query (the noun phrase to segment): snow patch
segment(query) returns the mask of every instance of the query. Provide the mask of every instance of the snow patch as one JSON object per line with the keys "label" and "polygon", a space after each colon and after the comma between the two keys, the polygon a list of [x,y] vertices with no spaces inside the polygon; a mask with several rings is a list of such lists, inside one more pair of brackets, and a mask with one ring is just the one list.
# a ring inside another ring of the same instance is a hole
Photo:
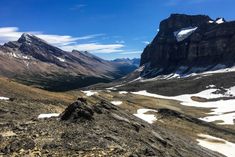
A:
{"label": "snow patch", "polygon": [[8,53],[9,56],[19,59],[28,60],[32,59],[30,57],[25,55],[14,53]]}
{"label": "snow patch", "polygon": [[213,20],[209,20],[208,23],[214,23],[214,21]]}
{"label": "snow patch", "polygon": [[94,91],[89,90],[91,91],[80,91],[83,92],[85,94],[87,95],[85,96],[91,96],[99,93]]}
{"label": "snow patch", "polygon": [[235,144],[227,141],[223,139],[219,138],[204,134],[199,134],[200,139],[197,139],[199,145],[206,148],[211,150],[222,154],[228,157],[234,157],[235,155]]}
{"label": "snow patch", "polygon": [[159,112],[157,110],[149,109],[138,109],[136,114],[133,115],[151,124],[155,121],[157,120],[156,116],[152,114],[145,114],[148,112]]}
{"label": "snow patch", "polygon": [[0,100],[9,100],[9,98],[0,96]]}
{"label": "snow patch", "polygon": [[57,117],[61,114],[59,113],[48,113],[46,114],[40,114],[38,117],[38,119],[42,119],[46,118]]}
{"label": "snow patch", "polygon": [[221,24],[225,22],[223,18],[220,18],[215,21],[217,24]]}
{"label": "snow patch", "polygon": [[126,91],[119,91],[119,94],[128,94],[128,92]]}
{"label": "snow patch", "polygon": [[60,62],[65,62],[66,60],[64,58],[56,57]]}
{"label": "snow patch", "polygon": [[182,41],[189,37],[192,33],[198,29],[198,27],[187,27],[189,28],[184,28],[178,31],[175,31],[174,34],[178,42]]}
{"label": "snow patch", "polygon": [[112,104],[118,106],[122,104],[122,101],[111,101]]}
{"label": "snow patch", "polygon": [[206,88],[216,88],[216,86],[214,85],[210,85],[206,86]]}

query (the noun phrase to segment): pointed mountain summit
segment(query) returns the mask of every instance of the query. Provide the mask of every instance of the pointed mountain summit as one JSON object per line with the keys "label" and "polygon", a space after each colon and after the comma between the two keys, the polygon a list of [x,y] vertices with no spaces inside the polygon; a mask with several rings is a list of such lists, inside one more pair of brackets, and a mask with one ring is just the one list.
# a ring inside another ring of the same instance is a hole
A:
{"label": "pointed mountain summit", "polygon": [[23,33],[19,39],[18,40],[19,43],[25,43],[25,42],[29,43],[33,43],[38,42],[47,43],[47,42],[43,40],[32,34],[27,33]]}

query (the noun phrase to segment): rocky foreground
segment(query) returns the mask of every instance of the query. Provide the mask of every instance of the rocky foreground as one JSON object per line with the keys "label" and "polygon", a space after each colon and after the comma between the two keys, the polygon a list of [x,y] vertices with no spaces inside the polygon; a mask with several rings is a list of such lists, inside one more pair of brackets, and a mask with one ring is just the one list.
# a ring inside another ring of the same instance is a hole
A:
{"label": "rocky foreground", "polygon": [[[128,156],[132,157],[145,156],[163,156],[167,157],[180,156],[199,156],[218,157],[222,155],[202,147],[197,144],[196,140],[189,136],[183,136],[175,131],[161,125],[152,125],[136,117],[130,112],[112,104],[109,102],[98,96],[94,96],[93,99],[88,99],[80,98],[75,102],[68,106],[59,117],[54,117],[41,119],[33,118],[30,120],[24,119],[20,121],[7,119],[3,122],[4,116],[10,111],[1,110],[2,114],[1,119],[1,131],[0,142],[1,140],[0,151],[2,156],[88,156]],[[162,109],[158,112],[163,117],[177,119],[184,119],[187,121],[197,124],[204,123],[199,120],[193,121],[193,118],[185,116],[175,111]],[[233,135],[235,133],[224,130],[219,131]],[[218,131],[216,125],[212,130]],[[98,100],[95,104],[92,100]]]}

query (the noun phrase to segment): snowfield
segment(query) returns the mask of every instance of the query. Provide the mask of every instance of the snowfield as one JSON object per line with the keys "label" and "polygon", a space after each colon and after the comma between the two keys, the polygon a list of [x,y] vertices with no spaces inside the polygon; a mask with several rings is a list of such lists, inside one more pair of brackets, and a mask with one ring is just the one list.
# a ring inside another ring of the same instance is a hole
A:
{"label": "snowfield", "polygon": [[212,93],[218,90],[216,89],[208,89],[198,93],[194,94],[187,94],[176,96],[171,96],[173,97],[168,96],[164,96],[156,94],[148,93],[147,91],[131,92],[134,94],[152,97],[163,99],[175,100],[181,102],[181,105],[194,107],[207,108],[211,109],[211,113],[208,113],[209,116],[201,118],[199,119],[209,122],[218,121],[216,120],[224,121],[217,124],[225,125],[223,124],[232,125],[234,124],[235,114],[235,99],[213,101],[203,102],[194,101],[191,97],[197,97],[209,99],[217,98],[234,96],[235,92],[235,88],[233,87],[228,90],[229,94],[228,95],[218,94]]}
{"label": "snowfield", "polygon": [[87,95],[85,96],[91,96],[99,93],[94,91],[89,90],[91,91],[80,91],[83,92],[85,94]]}
{"label": "snowfield", "polygon": [[118,106],[122,104],[122,101],[111,101],[112,104]]}
{"label": "snowfield", "polygon": [[227,141],[223,139],[215,137],[208,135],[203,134],[199,134],[200,139],[197,139],[199,145],[206,148],[211,150],[222,154],[228,157],[235,157],[235,144]]}
{"label": "snowfield", "polygon": [[152,112],[157,112],[157,110],[149,109],[138,109],[136,114],[133,115],[151,124],[158,119],[157,118],[155,115],[151,114],[146,114],[146,113],[151,111]]}
{"label": "snowfield", "polygon": [[46,118],[57,117],[61,114],[59,113],[48,113],[46,114],[40,114],[38,117],[38,119],[42,119]]}

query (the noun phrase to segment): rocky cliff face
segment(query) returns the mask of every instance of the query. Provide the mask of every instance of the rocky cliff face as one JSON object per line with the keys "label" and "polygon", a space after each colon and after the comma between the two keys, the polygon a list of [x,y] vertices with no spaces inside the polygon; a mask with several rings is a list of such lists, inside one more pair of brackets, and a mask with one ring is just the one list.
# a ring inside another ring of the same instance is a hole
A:
{"label": "rocky cliff face", "polygon": [[141,56],[141,65],[145,65],[145,69],[142,73],[143,76],[152,77],[161,74],[166,74],[181,70],[182,73],[193,72],[198,72],[220,67],[223,65],[223,67],[227,67],[232,66],[235,61],[235,22],[226,22],[223,18],[219,18],[213,21],[209,16],[201,15],[192,15],[194,16],[179,14],[172,14],[168,19],[164,20],[160,23],[160,29],[157,35],[153,40],[144,50]]}

